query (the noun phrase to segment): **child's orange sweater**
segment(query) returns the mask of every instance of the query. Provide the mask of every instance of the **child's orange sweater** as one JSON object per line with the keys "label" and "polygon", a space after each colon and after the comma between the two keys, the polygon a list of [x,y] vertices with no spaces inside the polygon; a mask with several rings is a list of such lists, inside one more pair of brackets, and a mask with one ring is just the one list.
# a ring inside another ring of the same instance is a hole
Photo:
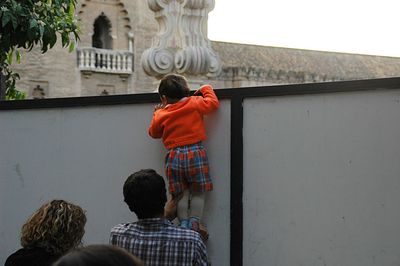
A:
{"label": "child's orange sweater", "polygon": [[188,97],[174,104],[169,104],[165,107],[155,111],[149,128],[149,135],[154,138],[162,138],[164,144],[167,149],[170,149],[175,147],[193,144],[206,139],[207,138],[204,126],[203,115],[218,109],[219,105],[218,99],[210,85],[203,85],[195,94],[201,93],[203,97],[199,96],[194,96]]}

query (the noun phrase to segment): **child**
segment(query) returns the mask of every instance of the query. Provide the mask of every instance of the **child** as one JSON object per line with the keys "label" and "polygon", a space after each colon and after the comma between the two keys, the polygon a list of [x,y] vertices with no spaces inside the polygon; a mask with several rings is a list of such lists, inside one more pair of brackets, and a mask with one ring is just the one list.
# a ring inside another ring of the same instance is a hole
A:
{"label": "child", "polygon": [[213,185],[209,173],[209,167],[206,152],[201,141],[207,139],[202,116],[218,109],[219,105],[218,99],[210,85],[205,85],[193,94],[196,96],[189,96],[190,92],[187,81],[183,76],[171,74],[164,77],[161,81],[158,90],[161,100],[161,104],[156,105],[152,120],[149,129],[149,135],[154,138],[162,138],[165,147],[169,150],[165,159],[165,170],[169,185],[169,191],[174,198],[183,194],[182,198],[177,204],[178,218],[182,227],[199,230],[199,224],[203,211],[205,196],[205,192],[213,190]]}

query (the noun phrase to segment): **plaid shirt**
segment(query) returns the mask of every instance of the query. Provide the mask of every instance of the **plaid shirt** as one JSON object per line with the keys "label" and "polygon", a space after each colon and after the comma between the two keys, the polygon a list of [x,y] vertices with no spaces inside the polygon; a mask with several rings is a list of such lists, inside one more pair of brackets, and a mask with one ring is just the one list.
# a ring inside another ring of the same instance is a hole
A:
{"label": "plaid shirt", "polygon": [[112,228],[110,238],[110,244],[124,248],[140,258],[146,266],[154,266],[169,265],[173,266],[200,265],[208,265],[208,261],[206,248],[199,234],[191,230],[178,227],[174,225],[166,219],[155,218],[143,219],[137,222],[117,225]]}

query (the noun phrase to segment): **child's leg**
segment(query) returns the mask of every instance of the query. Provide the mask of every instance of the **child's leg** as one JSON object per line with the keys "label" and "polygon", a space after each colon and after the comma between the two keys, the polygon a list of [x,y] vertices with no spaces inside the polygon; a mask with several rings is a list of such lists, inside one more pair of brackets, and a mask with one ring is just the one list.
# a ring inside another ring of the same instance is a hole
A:
{"label": "child's leg", "polygon": [[189,215],[188,211],[189,207],[190,194],[188,189],[185,189],[183,192],[183,196],[179,201],[177,207],[177,215],[179,220],[182,227],[188,227],[188,221]]}
{"label": "child's leg", "polygon": [[190,219],[192,223],[197,221],[197,225],[193,225],[195,226],[198,226],[198,222],[199,224],[201,218],[202,218],[204,206],[205,198],[205,192],[192,192],[190,204]]}
{"label": "child's leg", "polygon": [[203,213],[205,198],[205,192],[192,192],[191,199],[190,212],[190,216],[193,217],[198,217],[199,219],[202,217]]}
{"label": "child's leg", "polygon": [[190,204],[190,212],[189,225],[190,229],[197,231],[205,241],[206,240],[210,237],[209,236],[207,229],[204,224],[203,225],[200,221],[202,217],[203,213],[205,198],[205,192],[192,192]]}

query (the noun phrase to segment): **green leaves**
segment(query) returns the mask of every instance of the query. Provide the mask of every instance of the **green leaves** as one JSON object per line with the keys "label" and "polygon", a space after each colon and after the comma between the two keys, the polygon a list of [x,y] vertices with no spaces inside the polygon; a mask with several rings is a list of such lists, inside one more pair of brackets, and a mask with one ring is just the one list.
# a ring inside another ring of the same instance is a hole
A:
{"label": "green leaves", "polygon": [[36,19],[35,18],[31,18],[33,19],[30,19],[29,25],[30,23],[29,29],[30,29],[34,28],[38,26],[38,23]]}
{"label": "green leaves", "polygon": [[[17,77],[8,74],[9,66],[12,62],[14,52],[18,63],[20,60],[19,52],[15,52],[17,48],[31,49],[36,45],[40,45],[43,53],[54,47],[58,39],[57,36],[61,37],[62,47],[68,47],[71,52],[75,47],[75,41],[79,40],[79,30],[76,19],[74,14],[76,5],[76,0],[13,0],[2,0],[0,3],[0,69],[7,78],[12,79]],[[11,88],[15,88],[15,79],[7,83]]]}
{"label": "green leaves", "polygon": [[10,13],[5,11],[3,11],[2,13],[1,11],[1,18],[2,16],[1,24],[2,22],[2,27],[5,27],[11,19]]}
{"label": "green leaves", "polygon": [[13,29],[16,29],[18,25],[18,21],[17,14],[22,12],[22,8],[21,5],[14,0],[11,0],[7,6],[7,2],[2,4],[1,3],[0,9],[1,25],[3,28],[7,26],[7,23],[11,25]]}

